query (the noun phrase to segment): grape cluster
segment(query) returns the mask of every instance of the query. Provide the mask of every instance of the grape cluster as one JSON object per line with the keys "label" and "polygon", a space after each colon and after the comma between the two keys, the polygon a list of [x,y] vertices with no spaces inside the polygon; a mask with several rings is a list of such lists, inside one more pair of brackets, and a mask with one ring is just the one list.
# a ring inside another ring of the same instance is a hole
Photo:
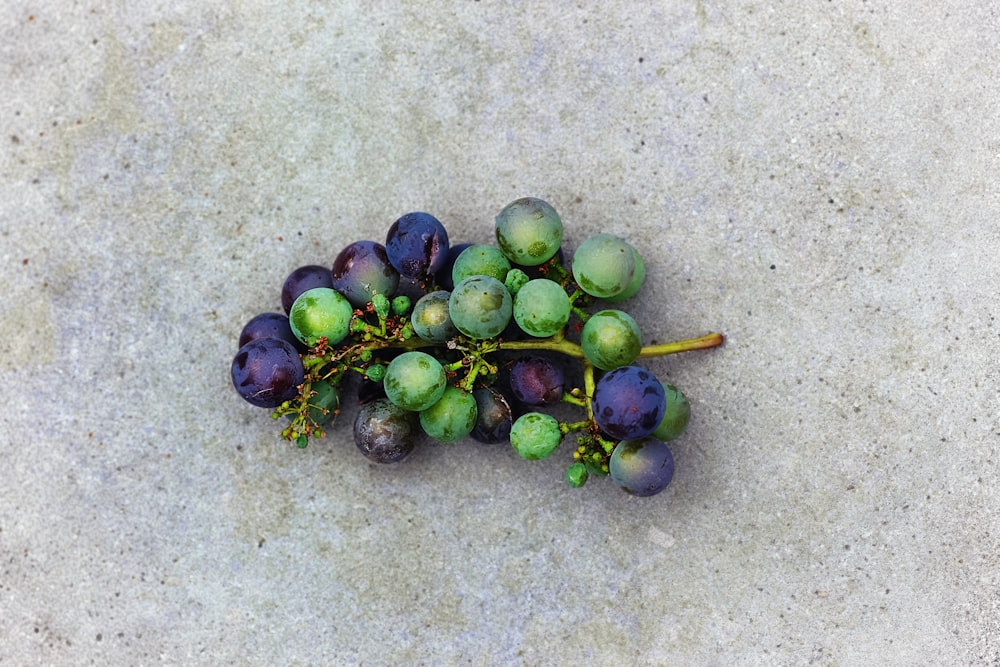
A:
{"label": "grape cluster", "polygon": [[[563,222],[553,207],[541,199],[525,197],[505,206],[495,218],[495,244],[451,244],[445,226],[430,213],[406,213],[390,226],[384,243],[368,240],[353,242],[338,253],[330,269],[313,264],[290,272],[280,292],[284,313],[263,313],[250,320],[242,331],[230,371],[235,389],[249,404],[273,410],[274,419],[287,418],[282,436],[303,448],[335,418],[351,376],[360,376],[353,440],[368,460],[385,464],[405,459],[425,436],[444,444],[470,438],[489,444],[507,442],[526,460],[546,459],[567,438],[576,442],[565,478],[572,487],[581,487],[591,475],[606,476],[628,493],[644,497],[661,492],[672,480],[675,462],[667,443],[683,434],[691,415],[684,393],[636,363],[639,359],[720,345],[721,334],[643,347],[638,323],[617,305],[639,292],[645,278],[645,264],[636,248],[614,234],[600,233],[583,240],[567,263],[563,250]],[[563,421],[542,410],[557,403],[575,405],[585,413],[578,421]],[[565,364],[573,359],[581,363],[582,386],[574,386]]]}

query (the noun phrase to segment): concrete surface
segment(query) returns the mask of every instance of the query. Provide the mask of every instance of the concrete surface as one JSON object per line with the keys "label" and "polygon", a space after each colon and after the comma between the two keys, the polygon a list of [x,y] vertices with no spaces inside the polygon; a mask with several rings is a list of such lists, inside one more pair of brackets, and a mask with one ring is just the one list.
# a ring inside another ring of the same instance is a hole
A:
{"label": "concrete surface", "polygon": [[[997,408],[1000,115],[1000,16],[994,2],[857,0],[806,3],[710,2],[509,3],[455,2],[32,3],[15,0],[0,16],[0,281],[0,665],[490,665],[1000,665],[1000,416]],[[629,306],[650,341],[726,332],[725,348],[649,362],[652,370],[682,386],[694,405],[693,427],[675,447],[679,471],[669,491],[650,500],[629,498],[601,479],[576,492],[561,482],[567,455],[526,463],[506,447],[428,446],[395,468],[369,466],[354,450],[349,411],[325,441],[302,452],[282,444],[268,415],[239,401],[227,378],[238,331],[254,313],[278,309],[280,282],[299,264],[328,261],[349,241],[380,237],[400,213],[426,209],[444,220],[454,240],[488,241],[495,212],[523,194],[545,197],[564,215],[569,248],[597,230],[623,234],[644,250],[649,274],[644,295]]]}

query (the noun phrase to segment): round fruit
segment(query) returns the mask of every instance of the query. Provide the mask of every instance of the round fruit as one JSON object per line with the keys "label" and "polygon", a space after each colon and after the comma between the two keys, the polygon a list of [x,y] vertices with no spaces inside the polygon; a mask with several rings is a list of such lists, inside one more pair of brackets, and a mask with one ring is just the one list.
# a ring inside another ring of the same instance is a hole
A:
{"label": "round fruit", "polygon": [[329,268],[316,265],[307,265],[295,269],[286,279],[282,287],[281,298],[283,308],[285,312],[289,312],[296,298],[304,292],[317,287],[332,287],[332,277]]}
{"label": "round fruit", "polygon": [[295,336],[309,347],[314,347],[321,337],[326,337],[328,344],[335,345],[347,336],[353,309],[345,297],[333,289],[320,287],[308,290],[300,295],[293,304],[289,314],[290,325]]}
{"label": "round fruit", "polygon": [[477,417],[477,403],[472,393],[452,386],[448,386],[438,401],[428,408],[419,413],[420,424],[426,434],[441,442],[455,442],[468,436],[475,426]]}
{"label": "round fruit", "polygon": [[575,281],[584,292],[598,298],[613,297],[625,291],[631,285],[635,272],[635,258],[631,246],[619,237],[603,233],[586,238],[573,255],[572,271]]}
{"label": "round fruit", "polygon": [[561,441],[562,435],[558,422],[555,418],[548,414],[536,412],[531,412],[523,415],[514,422],[511,429],[510,438],[511,445],[520,456],[528,460],[539,460],[547,457],[557,448]]}
{"label": "round fruit", "polygon": [[412,212],[401,217],[392,225],[387,233],[385,246],[389,262],[404,278],[421,279],[427,275],[436,273],[445,262],[449,247],[448,235],[443,225],[432,215],[421,212]]}
{"label": "round fruit", "polygon": [[512,316],[512,300],[510,294],[504,284],[494,278],[486,276],[473,276],[463,280],[456,285],[449,299],[449,310],[452,321],[459,331],[472,339],[483,339],[497,337],[507,326]]}
{"label": "round fruit", "polygon": [[486,387],[472,391],[477,404],[477,422],[470,435],[477,441],[487,444],[494,444],[508,440],[513,420],[513,413],[510,401],[506,395],[495,387]]}
{"label": "round fruit", "polygon": [[451,319],[449,309],[449,292],[441,290],[429,293],[420,298],[414,306],[411,317],[411,321],[414,331],[422,340],[435,344],[442,344],[459,333]]}
{"label": "round fruit", "polygon": [[354,439],[358,448],[367,459],[376,463],[390,463],[400,461],[411,453],[416,446],[420,431],[417,425],[416,415],[397,406],[385,398],[380,398],[364,404],[360,407],[354,425]]}
{"label": "round fruit", "polygon": [[292,345],[286,341],[274,338],[259,338],[246,343],[235,355],[231,365],[231,378],[234,386],[242,398],[253,405],[265,408],[274,408],[298,396],[298,386],[302,384],[304,377],[304,369],[298,353]]}
{"label": "round fruit", "polygon": [[533,355],[528,355],[519,358],[510,366],[508,377],[511,391],[518,400],[527,405],[539,405],[552,404],[560,401],[563,395],[565,382],[563,369],[554,362],[547,358]]}
{"label": "round fruit", "polygon": [[331,271],[332,287],[344,295],[355,308],[361,308],[371,301],[374,293],[389,297],[396,291],[400,278],[399,274],[390,263],[383,245],[373,241],[357,241],[345,247],[334,260]]}
{"label": "round fruit", "polygon": [[638,366],[624,366],[605,374],[596,384],[592,400],[594,418],[601,430],[613,439],[621,440],[641,438],[652,434],[662,420],[665,410],[665,399],[663,386],[650,371]]}
{"label": "round fruit", "polygon": [[666,444],[656,438],[644,438],[636,440],[622,440],[615,448],[610,458],[609,465],[610,475],[613,482],[629,494],[645,497],[654,495],[664,490],[673,478],[675,466],[673,455]]}
{"label": "round fruit", "polygon": [[641,349],[641,335],[638,325],[632,317],[623,311],[614,309],[608,309],[592,314],[583,327],[580,343],[586,358],[595,366],[603,370],[609,370],[632,363],[637,359]]}
{"label": "round fruit", "polygon": [[290,327],[288,317],[282,314],[273,312],[259,314],[250,320],[243,328],[238,340],[238,348],[253,340],[264,338],[277,338],[290,343],[300,352],[304,352],[306,348],[295,336]]}
{"label": "round fruit", "polygon": [[645,265],[640,254],[633,246],[629,245],[633,255],[635,267],[633,278],[625,290],[611,297],[605,297],[605,300],[612,303],[617,303],[625,300],[635,295],[641,287],[645,279],[646,274]]}
{"label": "round fruit", "polygon": [[384,376],[383,383],[387,398],[394,404],[404,409],[412,411],[420,411],[428,408],[440,399],[445,390],[446,382],[446,375],[441,363],[427,353],[416,351],[409,351],[398,356],[389,363]]}
{"label": "round fruit", "polygon": [[519,327],[526,333],[535,337],[546,338],[554,335],[564,328],[570,317],[571,307],[569,298],[562,286],[555,282],[545,279],[535,279],[527,282],[518,290],[513,305],[513,316]]}
{"label": "round fruit", "polygon": [[507,205],[496,217],[495,228],[496,238],[501,251],[511,262],[524,266],[536,266],[542,264],[556,254],[562,242],[563,226],[560,217],[548,203],[540,199],[528,197],[517,200]]}

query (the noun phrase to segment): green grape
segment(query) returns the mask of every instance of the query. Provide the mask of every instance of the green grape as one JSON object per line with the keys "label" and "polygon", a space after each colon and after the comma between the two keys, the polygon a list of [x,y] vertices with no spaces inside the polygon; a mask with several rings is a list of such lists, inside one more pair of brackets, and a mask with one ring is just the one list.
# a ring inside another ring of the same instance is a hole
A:
{"label": "green grape", "polygon": [[292,331],[298,339],[310,347],[315,346],[320,337],[326,337],[329,344],[333,345],[338,343],[348,336],[353,308],[348,300],[338,292],[330,288],[318,287],[303,292],[294,302],[289,313],[289,321]]}
{"label": "green grape", "polygon": [[562,286],[550,280],[544,279],[535,279],[528,282],[518,291],[513,304],[513,317],[520,328],[526,333],[535,337],[544,338],[552,336],[559,332],[568,322],[571,310],[569,298]]}
{"label": "green grape", "polygon": [[463,280],[456,285],[449,299],[449,312],[452,321],[459,331],[472,339],[483,339],[496,337],[506,328],[512,316],[512,299],[505,285],[494,278],[486,276],[473,276]]}
{"label": "green grape", "polygon": [[522,458],[529,460],[537,460],[546,458],[557,448],[561,441],[563,435],[559,427],[558,421],[550,415],[538,412],[530,412],[521,416],[512,424],[510,435],[510,441],[512,446]]}
{"label": "green grape", "polygon": [[526,197],[515,201],[509,204],[497,215],[495,227],[496,238],[501,251],[511,262],[523,266],[538,266],[554,256],[562,243],[563,229],[562,221],[551,205],[541,199]]}
{"label": "green grape", "polygon": [[642,286],[646,275],[645,265],[640,254],[633,246],[629,245],[633,254],[635,269],[632,280],[622,293],[609,297],[605,297],[605,300],[612,303],[617,303],[625,300],[635,295]]}
{"label": "green grape", "polygon": [[584,326],[581,335],[581,346],[586,357],[595,367],[606,371],[630,364],[637,359],[641,348],[641,340],[640,329],[633,318],[621,310],[608,309],[592,314]]}
{"label": "green grape", "polygon": [[441,344],[457,335],[458,331],[452,321],[449,312],[449,292],[440,290],[422,296],[415,305],[410,320],[414,331],[422,340],[435,344]]}
{"label": "green grape", "polygon": [[472,393],[452,386],[448,386],[439,400],[419,413],[419,420],[424,432],[432,438],[441,442],[455,442],[468,436],[474,428],[477,418],[477,403]]}
{"label": "green grape", "polygon": [[663,386],[666,400],[666,411],[661,422],[652,435],[660,440],[667,441],[677,438],[685,431],[690,419],[690,405],[684,394],[674,386],[664,382]]}
{"label": "green grape", "polygon": [[383,385],[388,399],[397,406],[412,411],[419,411],[428,408],[440,399],[445,390],[446,382],[446,374],[441,364],[433,357],[420,351],[409,351],[398,356],[389,363],[383,381]]}
{"label": "green grape", "polygon": [[510,262],[504,254],[496,247],[485,244],[476,244],[467,248],[460,253],[456,259],[452,269],[453,284],[456,285],[466,278],[475,275],[485,275],[503,281],[511,267]]}
{"label": "green grape", "polygon": [[598,298],[614,297],[627,289],[632,282],[635,272],[635,257],[630,245],[617,236],[602,233],[588,237],[577,249],[573,256],[572,271],[575,280],[584,292]]}

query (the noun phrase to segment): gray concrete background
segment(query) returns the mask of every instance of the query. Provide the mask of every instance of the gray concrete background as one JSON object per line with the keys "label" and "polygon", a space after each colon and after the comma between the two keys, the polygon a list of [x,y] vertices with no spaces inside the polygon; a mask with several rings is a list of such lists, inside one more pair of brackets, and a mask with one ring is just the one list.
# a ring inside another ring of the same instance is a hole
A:
{"label": "gray concrete background", "polygon": [[[993,665],[1000,664],[1000,424],[997,407],[1000,114],[1000,17],[995,3],[861,0],[802,3],[715,2],[503,3],[292,2],[7,4],[0,20],[0,281],[0,664],[32,664]],[[325,441],[302,452],[282,444],[268,415],[241,402],[229,384],[228,369],[240,327],[257,312],[277,309],[283,276],[301,263],[328,263],[347,241],[380,237],[400,213],[425,209],[443,219],[455,241],[488,241],[497,210],[523,194],[545,197],[564,215],[569,249],[597,230],[622,234],[644,250],[647,288],[629,307],[650,341],[684,338],[720,329],[729,337],[722,349],[651,361],[650,368],[684,388],[695,410],[692,427],[675,448],[678,472],[670,490],[652,499],[631,499],[600,479],[575,492],[561,481],[569,448],[545,462],[525,463],[506,447],[425,446],[398,467],[370,466],[354,451],[349,410]]]}

